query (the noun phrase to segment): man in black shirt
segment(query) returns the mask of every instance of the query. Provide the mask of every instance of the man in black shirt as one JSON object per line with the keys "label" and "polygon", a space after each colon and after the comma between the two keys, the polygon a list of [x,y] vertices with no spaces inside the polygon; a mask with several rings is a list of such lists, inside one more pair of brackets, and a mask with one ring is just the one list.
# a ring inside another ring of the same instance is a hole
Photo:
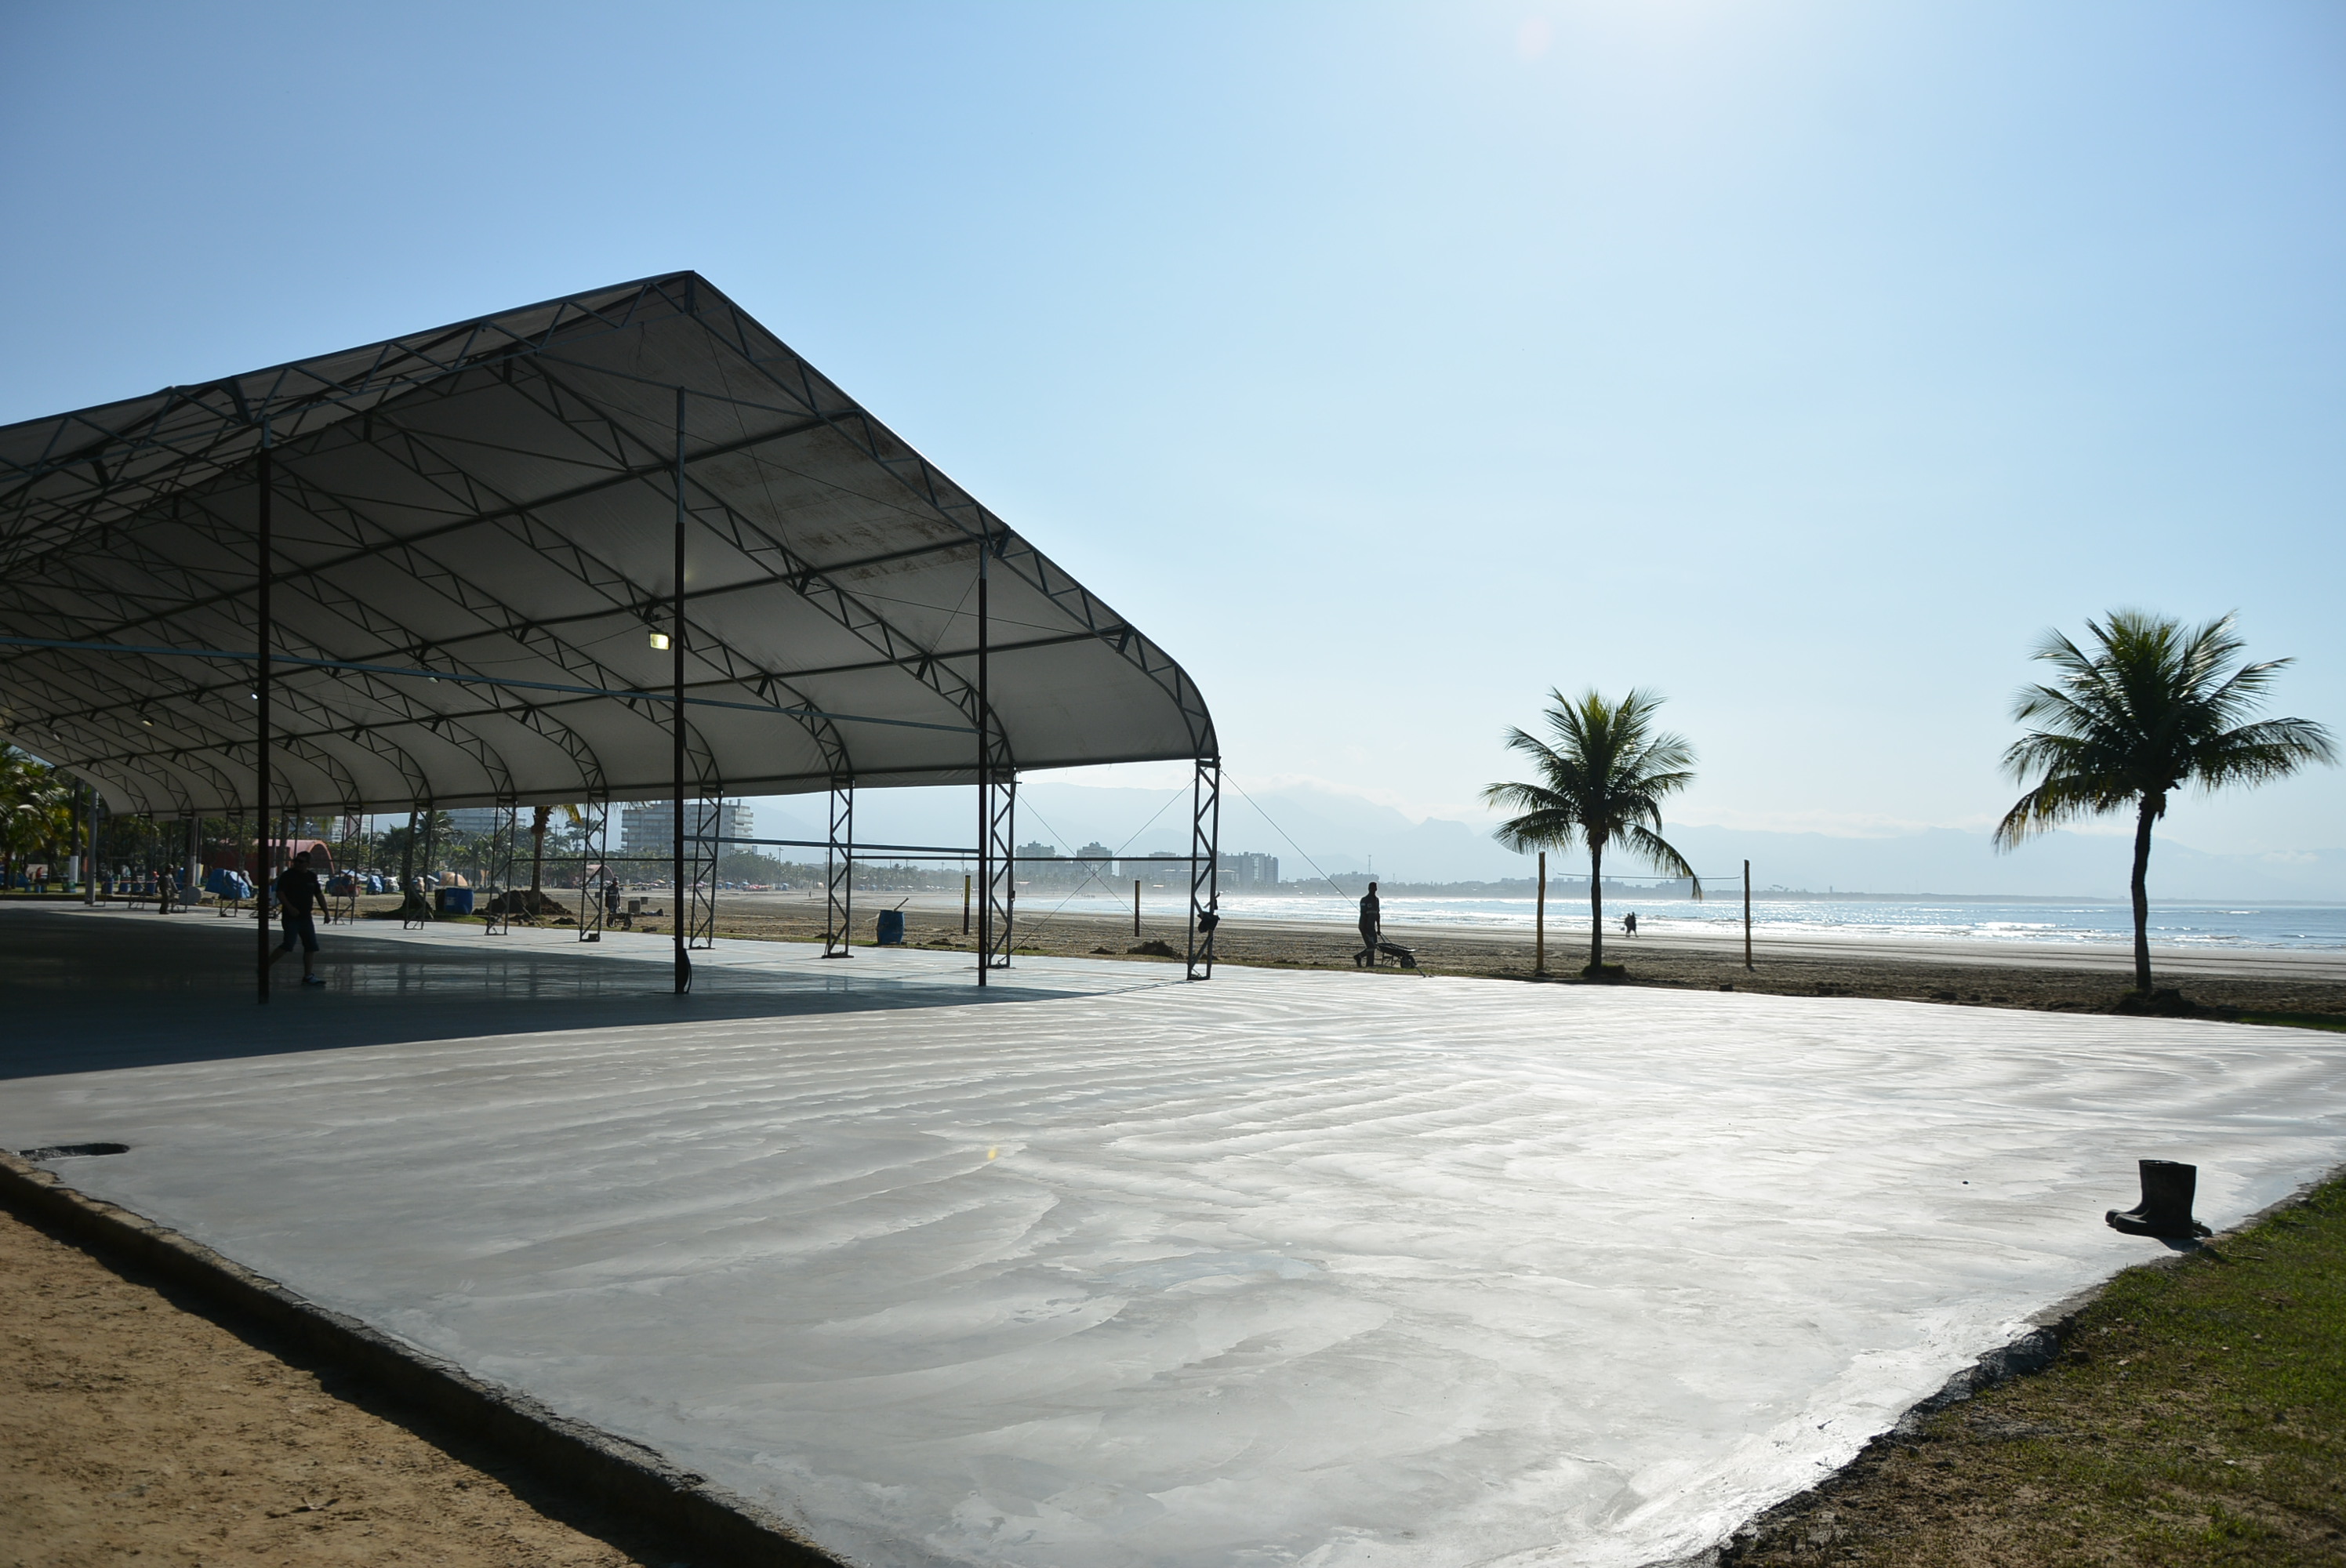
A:
{"label": "man in black shirt", "polygon": [[1372,881],[1364,896],[1359,901],[1359,928],[1368,966],[1375,966],[1378,962],[1378,949],[1381,937],[1381,902],[1377,891],[1377,884]]}
{"label": "man in black shirt", "polygon": [[297,939],[301,945],[303,985],[323,985],[323,980],[313,972],[313,960],[319,946],[313,916],[322,899],[321,885],[311,867],[311,853],[305,850],[295,854],[291,867],[277,878],[276,891],[283,933],[282,944],[270,955],[270,963],[294,949]]}

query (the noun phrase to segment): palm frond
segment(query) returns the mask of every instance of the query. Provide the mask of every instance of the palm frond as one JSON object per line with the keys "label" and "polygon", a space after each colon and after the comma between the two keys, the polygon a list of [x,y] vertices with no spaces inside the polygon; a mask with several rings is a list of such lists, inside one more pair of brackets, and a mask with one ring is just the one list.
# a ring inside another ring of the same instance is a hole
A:
{"label": "palm frond", "polygon": [[2191,777],[2201,792],[2210,792],[2233,784],[2252,785],[2284,778],[2310,764],[2334,765],[2338,759],[2336,742],[2323,725],[2300,718],[2280,718],[2242,726],[2214,738],[2204,748]]}
{"label": "palm frond", "polygon": [[1700,879],[1681,853],[1654,832],[1638,824],[1632,824],[1623,832],[1622,842],[1628,851],[1653,866],[1662,874],[1687,878],[1691,884],[1693,900],[1699,902],[1703,897]]}
{"label": "palm frond", "polygon": [[2163,814],[2169,794],[2189,782],[2204,789],[2276,779],[2311,763],[2336,761],[2336,747],[2323,727],[2300,719],[2246,721],[2288,658],[2243,663],[2245,646],[2229,614],[2193,626],[2137,609],[2123,608],[2086,623],[2090,650],[2055,630],[2040,639],[2033,657],[2053,667],[2054,678],[2015,694],[2014,719],[2035,727],[2007,748],[2001,761],[2010,777],[2036,784],[2008,811],[1995,831],[1994,843],[2005,850],[2053,826],[2143,801],[2155,816]]}
{"label": "palm frond", "polygon": [[1495,783],[1484,790],[1485,803],[1522,813],[1494,829],[1494,838],[1515,850],[1562,847],[1584,838],[1594,850],[1636,829],[1659,838],[1661,799],[1692,783],[1695,752],[1683,736],[1655,732],[1653,718],[1662,698],[1646,688],[1635,688],[1617,702],[1592,689],[1569,698],[1557,687],[1544,716],[1550,738],[1543,740],[1516,728],[1506,732],[1505,745],[1532,761],[1539,781]]}
{"label": "palm frond", "polygon": [[2055,776],[2023,795],[2000,821],[1991,840],[1998,850],[2013,850],[2027,838],[2066,823],[2106,813],[2115,807],[2103,791],[2081,785],[2077,779]]}

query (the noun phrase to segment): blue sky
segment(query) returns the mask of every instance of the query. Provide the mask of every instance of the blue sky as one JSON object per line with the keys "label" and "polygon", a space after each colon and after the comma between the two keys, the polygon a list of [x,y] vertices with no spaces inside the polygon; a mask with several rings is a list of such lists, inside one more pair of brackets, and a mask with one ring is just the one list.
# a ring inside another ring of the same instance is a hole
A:
{"label": "blue sky", "polygon": [[[1465,816],[1549,686],[1658,687],[1704,759],[1688,821],[1837,832],[1988,824],[2015,793],[1994,767],[2036,633],[2121,603],[2197,616],[2238,609],[2255,649],[2299,656],[2277,707],[2346,728],[2346,11],[2329,5],[1577,5],[0,6],[1,422],[140,392],[676,267],[701,270],[1185,661],[1213,701],[1232,769],[1254,787],[1316,779],[1418,812]],[[2346,771],[2177,810],[2173,836],[2215,852],[2270,852],[2346,844]]]}

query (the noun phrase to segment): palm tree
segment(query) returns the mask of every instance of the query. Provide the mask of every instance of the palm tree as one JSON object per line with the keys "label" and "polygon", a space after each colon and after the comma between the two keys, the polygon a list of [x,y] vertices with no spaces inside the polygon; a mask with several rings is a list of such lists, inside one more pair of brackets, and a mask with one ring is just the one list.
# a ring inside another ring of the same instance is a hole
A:
{"label": "palm tree", "polygon": [[2131,884],[2137,990],[2151,992],[2146,878],[2153,825],[2164,816],[2173,793],[2188,783],[2208,793],[2229,785],[2262,783],[2289,776],[2310,763],[2336,761],[2335,742],[2323,726],[2297,718],[2245,722],[2288,657],[2246,665],[2230,615],[2188,628],[2174,618],[2121,609],[2086,626],[2095,647],[2090,654],[2057,631],[2048,631],[2032,656],[2056,667],[2055,684],[2024,687],[2014,700],[2014,719],[2039,725],[2005,750],[2003,766],[2019,782],[2038,779],[2005,815],[1994,835],[1997,848],[2009,851],[2030,835],[2068,821],[2137,806]]}
{"label": "palm tree", "polygon": [[1700,883],[1685,858],[1661,838],[1661,799],[1691,783],[1694,751],[1684,737],[1651,729],[1658,696],[1634,688],[1617,705],[1591,688],[1575,701],[1554,689],[1545,717],[1555,739],[1553,745],[1518,729],[1510,729],[1506,745],[1532,759],[1540,783],[1492,783],[1483,793],[1487,803],[1521,811],[1494,830],[1496,840],[1518,852],[1541,848],[1568,848],[1576,836],[1586,841],[1589,852],[1592,933],[1590,974],[1603,973],[1602,860],[1607,846],[1616,842],[1668,875],[1687,877],[1696,899],[1702,897]]}
{"label": "palm tree", "polygon": [[56,846],[71,842],[75,829],[71,786],[46,765],[12,745],[0,745],[0,888],[8,885],[20,863],[46,852],[54,860]]}

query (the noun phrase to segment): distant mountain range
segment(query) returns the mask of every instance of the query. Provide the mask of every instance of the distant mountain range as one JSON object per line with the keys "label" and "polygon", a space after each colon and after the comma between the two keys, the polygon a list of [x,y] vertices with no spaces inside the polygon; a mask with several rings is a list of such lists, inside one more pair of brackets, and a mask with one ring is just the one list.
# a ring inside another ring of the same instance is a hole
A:
{"label": "distant mountain range", "polygon": [[[1993,851],[1985,833],[1940,829],[1890,837],[1861,838],[1671,824],[1667,834],[1706,877],[1729,881],[1749,858],[1756,889],[1872,893],[2124,899],[2131,842],[2126,836],[2055,832],[2006,855]],[[1220,831],[1224,850],[1277,855],[1283,881],[1370,871],[1407,882],[1491,881],[1531,875],[1533,861],[1497,846],[1485,828],[1443,818],[1413,819],[1399,810],[1333,790],[1290,787],[1246,795],[1226,787]],[[1188,789],[1158,791],[1035,781],[1021,786],[1018,839],[1054,844],[1063,854],[1095,841],[1120,853],[1187,852]],[[2261,856],[2211,854],[2161,838],[2150,864],[2153,897],[2208,901],[2278,900],[2346,901],[2346,848]],[[862,841],[962,845],[974,842],[974,801],[967,789],[871,791],[858,800],[857,836]],[[821,807],[801,797],[756,800],[759,836],[821,840]],[[1585,871],[1584,856],[1552,856],[1551,874]],[[1607,857],[1607,876],[1647,870]]]}

